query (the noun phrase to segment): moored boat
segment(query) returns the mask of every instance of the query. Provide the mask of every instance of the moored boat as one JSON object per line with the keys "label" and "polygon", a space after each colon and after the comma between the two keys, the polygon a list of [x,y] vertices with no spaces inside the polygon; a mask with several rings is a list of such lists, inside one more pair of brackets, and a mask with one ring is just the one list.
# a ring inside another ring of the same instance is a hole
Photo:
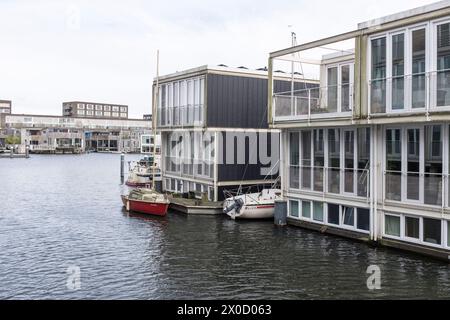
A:
{"label": "moored boat", "polygon": [[157,180],[161,178],[161,172],[158,163],[153,156],[146,156],[136,163],[129,163],[129,172],[127,180],[125,184],[130,187],[145,187],[152,184],[153,180]]}
{"label": "moored boat", "polygon": [[156,192],[155,190],[141,188],[133,190],[127,195],[122,195],[122,200],[125,207],[127,211],[130,211],[147,214],[161,216],[165,216],[167,212],[170,202],[167,195]]}
{"label": "moored boat", "polygon": [[274,214],[275,201],[281,199],[281,190],[277,189],[265,189],[258,193],[250,193],[237,195],[227,198],[224,202],[222,211],[233,219],[266,219],[273,218]]}

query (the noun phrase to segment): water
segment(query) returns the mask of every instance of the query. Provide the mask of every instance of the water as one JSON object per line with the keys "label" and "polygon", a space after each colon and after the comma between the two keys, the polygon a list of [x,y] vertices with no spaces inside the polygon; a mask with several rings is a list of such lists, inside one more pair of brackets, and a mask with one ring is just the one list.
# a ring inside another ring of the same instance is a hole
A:
{"label": "water", "polygon": [[[450,268],[447,264],[398,251],[370,247],[364,244],[291,227],[278,229],[270,222],[235,222],[223,217],[198,217],[172,213],[163,219],[127,214],[123,209],[119,195],[123,190],[119,175],[120,155],[92,154],[80,156],[34,156],[30,159],[0,159],[0,299],[265,299],[450,298]],[[381,270],[382,290],[370,291],[366,287],[368,265],[378,265]],[[73,290],[67,286],[69,267],[79,267],[81,289]],[[137,160],[139,156],[127,156],[127,160]]]}

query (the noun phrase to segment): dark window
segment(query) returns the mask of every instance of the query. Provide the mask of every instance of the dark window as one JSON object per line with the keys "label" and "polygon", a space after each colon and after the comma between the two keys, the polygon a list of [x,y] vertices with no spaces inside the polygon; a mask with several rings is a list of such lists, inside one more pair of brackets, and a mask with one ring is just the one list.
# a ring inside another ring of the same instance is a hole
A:
{"label": "dark window", "polygon": [[358,208],[357,211],[357,229],[368,231],[370,230],[370,212],[368,209],[364,209]]}
{"label": "dark window", "polygon": [[423,241],[426,242],[436,244],[441,244],[441,220],[431,219],[427,218],[423,218]]}
{"label": "dark window", "polygon": [[332,204],[328,204],[328,223],[332,224],[339,225],[339,205]]}
{"label": "dark window", "polygon": [[405,236],[407,237],[419,239],[420,234],[419,236],[420,220],[417,218],[409,217],[405,217]]}

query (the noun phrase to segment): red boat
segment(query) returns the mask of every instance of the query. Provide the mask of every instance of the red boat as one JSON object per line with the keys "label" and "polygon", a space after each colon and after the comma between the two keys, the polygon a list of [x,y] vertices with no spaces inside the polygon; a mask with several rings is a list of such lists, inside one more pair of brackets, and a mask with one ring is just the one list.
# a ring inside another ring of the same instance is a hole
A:
{"label": "red boat", "polygon": [[165,216],[167,212],[170,202],[166,195],[158,193],[156,191],[149,189],[137,189],[131,191],[128,196],[122,195],[122,200],[125,207],[127,211],[130,211],[147,214],[161,216]]}

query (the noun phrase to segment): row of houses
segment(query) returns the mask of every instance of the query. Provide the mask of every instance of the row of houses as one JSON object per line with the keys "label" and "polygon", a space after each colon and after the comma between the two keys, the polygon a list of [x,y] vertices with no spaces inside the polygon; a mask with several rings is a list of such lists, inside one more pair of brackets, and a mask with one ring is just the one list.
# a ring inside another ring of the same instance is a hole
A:
{"label": "row of houses", "polygon": [[[154,92],[159,94],[154,110],[156,127],[161,134],[163,159],[162,164],[164,188],[169,191],[185,191],[194,190],[206,192],[211,200],[223,200],[223,190],[244,184],[264,186],[272,183],[280,174],[283,197],[288,200],[288,222],[293,225],[423,253],[446,259],[450,258],[450,183],[449,179],[450,137],[450,1],[441,1],[434,4],[362,23],[353,31],[276,51],[270,54],[267,71],[262,69],[253,71],[243,68],[212,67],[206,66],[160,77],[154,84]],[[256,162],[251,153],[258,154]],[[225,158],[235,160],[228,163]]]}

